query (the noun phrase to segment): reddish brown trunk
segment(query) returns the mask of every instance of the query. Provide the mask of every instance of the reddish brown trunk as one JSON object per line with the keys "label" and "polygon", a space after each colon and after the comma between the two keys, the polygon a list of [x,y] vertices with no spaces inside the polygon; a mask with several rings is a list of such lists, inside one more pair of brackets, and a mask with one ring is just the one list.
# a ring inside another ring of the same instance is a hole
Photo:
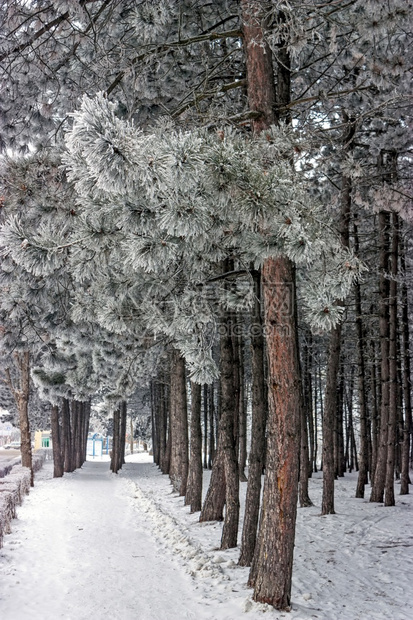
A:
{"label": "reddish brown trunk", "polygon": [[171,405],[170,409],[171,455],[169,474],[174,490],[185,497],[188,472],[188,428],[186,387],[185,376],[185,362],[178,351],[174,350],[172,354],[171,369]]}
{"label": "reddish brown trunk", "polygon": [[61,434],[59,422],[59,410],[58,406],[53,406],[51,412],[51,429],[52,441],[53,455],[54,473],[54,477],[62,477],[64,472],[63,463],[63,452],[61,442]]}
{"label": "reddish brown trunk", "polygon": [[30,426],[28,414],[28,408],[30,389],[30,353],[27,351],[22,353],[16,352],[13,356],[18,377],[18,386],[13,384],[9,369],[6,369],[6,381],[12,393],[15,400],[19,415],[19,422],[21,437],[21,458],[22,466],[30,469],[31,473],[31,486],[34,486],[34,476],[32,462],[32,454]]}
{"label": "reddish brown trunk", "polygon": [[221,541],[221,549],[227,549],[237,546],[237,540],[239,520],[239,477],[238,462],[236,452],[236,440],[234,432],[234,422],[238,414],[238,403],[235,397],[233,343],[233,332],[234,324],[230,313],[226,313],[223,320],[224,333],[221,335],[220,350],[221,394],[221,415],[219,433],[219,450],[222,454],[224,468],[226,492],[225,499],[225,515]]}
{"label": "reddish brown trunk", "polygon": [[[271,604],[278,609],[288,609],[290,605],[292,570],[297,505],[301,411],[302,404],[296,319],[291,296],[290,315],[282,315],[281,305],[277,305],[278,297],[288,292],[294,296],[295,290],[295,276],[293,266],[287,258],[266,259],[263,269],[263,287],[268,358],[268,425],[263,503],[258,539],[249,581],[254,587],[254,600]],[[257,0],[242,0],[241,5],[244,24],[244,37],[248,85],[248,96],[250,108],[261,115],[253,123],[254,132],[259,132],[279,119],[280,110],[290,101],[290,61],[286,42],[280,42],[277,51],[277,94],[275,90],[271,51],[264,37],[265,25],[264,6]],[[283,19],[284,15],[281,11],[278,18]]]}
{"label": "reddish brown trunk", "polygon": [[120,411],[118,407],[113,413],[113,431],[112,444],[111,461],[110,468],[113,473],[117,474],[119,467],[120,436]]}
{"label": "reddish brown trunk", "polygon": [[191,414],[190,437],[190,454],[188,480],[185,501],[185,505],[190,505],[191,512],[201,511],[202,502],[202,478],[203,474],[202,463],[202,439],[201,416],[201,385],[193,383],[191,383]]}
{"label": "reddish brown trunk", "polygon": [[387,276],[389,257],[389,213],[379,212],[379,218],[380,252],[380,279],[379,283],[380,293],[379,321],[381,358],[380,373],[381,388],[380,413],[380,429],[379,440],[377,448],[377,456],[373,487],[371,492],[370,501],[375,502],[383,502],[386,473],[387,454],[389,411],[389,313],[389,284]]}
{"label": "reddish brown trunk", "polygon": [[242,566],[250,566],[253,559],[256,542],[261,490],[261,480],[263,465],[265,443],[266,411],[264,383],[264,339],[261,315],[261,276],[259,271],[253,271],[255,304],[253,309],[251,327],[251,350],[252,360],[251,364],[252,380],[252,410],[251,445],[249,457],[248,480],[240,557],[238,563]]}
{"label": "reddish brown trunk", "polygon": [[[286,286],[293,294],[294,268],[288,259],[266,260],[263,271],[263,284],[268,352],[269,412],[267,431],[266,471],[263,496],[263,508],[258,542],[250,575],[250,585],[254,585],[254,600],[268,603],[279,609],[288,609],[291,601],[291,583],[298,491],[300,434],[302,403],[299,364],[297,346],[295,313],[291,311],[290,316],[283,316],[274,302],[274,287]],[[279,289],[277,294],[284,294]]]}
{"label": "reddish brown trunk", "polygon": [[401,484],[400,495],[408,494],[410,481],[409,470],[410,438],[412,427],[411,380],[411,375],[409,329],[409,319],[408,296],[406,280],[406,269],[405,252],[403,244],[401,244],[400,263],[403,279],[401,296],[402,298],[402,320],[403,352],[403,388],[404,410],[403,445],[402,446]]}
{"label": "reddish brown trunk", "polygon": [[399,241],[398,236],[399,225],[397,213],[392,213],[392,236],[390,262],[390,269],[391,277],[389,287],[389,400],[389,412],[387,442],[387,454],[385,488],[385,495],[384,499],[385,506],[395,506],[394,483],[395,461],[396,450],[397,410],[398,393],[397,374],[397,286],[398,264],[398,245]]}

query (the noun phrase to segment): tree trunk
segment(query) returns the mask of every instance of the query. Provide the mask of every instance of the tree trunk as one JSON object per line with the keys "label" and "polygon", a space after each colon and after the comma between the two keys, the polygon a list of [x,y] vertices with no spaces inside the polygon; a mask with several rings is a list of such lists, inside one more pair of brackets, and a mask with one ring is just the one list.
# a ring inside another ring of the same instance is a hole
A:
{"label": "tree trunk", "polygon": [[396,444],[398,391],[397,378],[397,285],[398,265],[399,223],[397,213],[392,213],[392,239],[391,244],[390,267],[391,277],[389,287],[389,411],[387,441],[387,454],[384,502],[386,506],[395,506],[394,483]]}
{"label": "tree trunk", "polygon": [[390,396],[389,377],[389,285],[387,276],[389,259],[389,217],[388,213],[381,211],[379,215],[380,256],[379,260],[380,272],[379,288],[380,292],[379,321],[381,359],[380,372],[381,390],[380,409],[380,428],[379,443],[377,449],[377,459],[373,485],[370,498],[372,502],[383,502],[386,474],[388,435],[389,409],[389,400]]}
{"label": "tree trunk", "polygon": [[120,411],[118,407],[113,413],[113,435],[112,444],[111,463],[110,468],[113,473],[117,474],[119,467],[120,438]]}
{"label": "tree trunk", "polygon": [[[290,605],[292,570],[298,491],[299,453],[302,398],[300,376],[296,319],[294,309],[295,277],[293,265],[287,258],[266,259],[263,268],[263,287],[268,360],[268,429],[266,455],[266,464],[262,510],[258,540],[248,582],[254,587],[254,600],[271,604],[278,609],[288,609]],[[248,97],[250,109],[259,112],[260,116],[252,123],[255,133],[263,130],[279,119],[280,110],[289,103],[291,90],[290,61],[286,42],[280,42],[277,49],[277,94],[275,90],[271,51],[264,37],[265,17],[262,3],[257,0],[241,0],[244,25],[244,39],[248,84]],[[290,313],[286,317],[283,313],[280,296],[289,295]],[[283,13],[279,12],[279,18],[284,19]]]}
{"label": "tree trunk", "polygon": [[274,284],[286,286],[291,290],[294,279],[293,265],[286,259],[278,259],[265,261],[263,273],[263,283],[268,351],[269,410],[267,438],[266,471],[264,485],[262,514],[258,541],[249,580],[250,584],[254,586],[254,600],[271,604],[277,609],[288,609],[291,601],[291,585],[298,489],[300,433],[302,405],[300,375],[297,346],[295,312],[291,312],[291,316],[284,316],[274,302]]}
{"label": "tree trunk", "polygon": [[322,450],[323,456],[323,478],[322,515],[335,514],[334,505],[334,481],[335,477],[334,456],[334,433],[337,405],[337,380],[339,368],[341,344],[341,325],[337,325],[331,332],[330,336],[324,405],[323,424],[323,446]]}
{"label": "tree trunk", "polygon": [[214,433],[215,421],[215,415],[214,392],[214,383],[208,386],[209,396],[208,400],[209,406],[209,439],[208,462],[208,469],[212,469],[212,464],[215,457],[215,437]]}
{"label": "tree trunk", "polygon": [[308,440],[307,444],[308,458],[308,477],[311,478],[313,469],[315,448],[314,425],[313,398],[312,371],[312,335],[310,330],[308,330],[305,337],[305,345],[303,353],[304,362],[303,383],[304,410],[306,413],[306,424],[308,427]]}
{"label": "tree trunk", "polygon": [[32,461],[32,451],[30,426],[28,414],[28,407],[30,391],[30,353],[26,351],[24,352],[15,352],[13,355],[18,376],[18,386],[13,385],[10,370],[6,368],[6,381],[14,397],[19,415],[19,422],[21,437],[21,460],[22,466],[30,469],[31,475],[31,486],[34,486],[34,475]]}
{"label": "tree trunk", "polygon": [[370,472],[371,484],[374,485],[374,476],[376,468],[378,448],[379,424],[378,404],[377,385],[377,374],[376,351],[376,346],[374,340],[370,339],[370,351],[372,361],[370,373],[371,393],[371,465]]}
{"label": "tree trunk", "polygon": [[221,401],[221,415],[219,433],[219,450],[222,454],[224,468],[226,493],[225,498],[225,515],[221,541],[221,549],[236,548],[239,522],[239,472],[236,451],[237,440],[234,431],[235,420],[238,415],[238,402],[235,394],[233,337],[234,325],[231,313],[226,312],[223,318],[223,333],[220,340]]}
{"label": "tree trunk", "polygon": [[[360,425],[359,472],[356,493],[356,498],[364,498],[365,485],[368,483],[368,447],[367,424],[368,416],[367,409],[365,359],[364,344],[365,342],[363,330],[361,294],[361,289],[360,284],[358,281],[355,286],[355,301],[356,323],[357,345],[358,369],[358,392]],[[355,214],[353,226],[354,234],[354,249],[357,256],[359,253],[359,244],[357,220],[357,214]]]}
{"label": "tree trunk", "polygon": [[193,383],[191,383],[191,416],[190,439],[190,454],[188,478],[185,500],[185,505],[190,505],[191,513],[200,511],[202,506],[202,479],[203,475],[202,462],[202,439],[201,416],[201,385]]}
{"label": "tree trunk", "polygon": [[203,413],[204,423],[203,460],[203,465],[204,469],[208,469],[208,386],[206,383],[203,388]]}
{"label": "tree trunk", "polygon": [[53,455],[54,473],[54,477],[62,477],[64,472],[63,461],[63,451],[61,441],[61,435],[59,421],[59,410],[58,406],[54,405],[51,410],[51,431],[52,439]]}
{"label": "tree trunk", "polygon": [[156,465],[160,466],[160,451],[159,447],[160,441],[160,435],[158,430],[160,411],[160,386],[157,380],[153,379],[150,383],[151,407],[151,427],[153,460]]}
{"label": "tree trunk", "polygon": [[212,466],[211,479],[201,512],[199,520],[201,522],[212,521],[222,521],[223,519],[226,491],[225,477],[224,470],[223,453],[220,451],[219,442]]}
{"label": "tree trunk", "polygon": [[[245,472],[247,461],[247,411],[245,399],[245,384],[244,361],[244,347],[242,331],[241,329],[237,338],[238,342],[237,343],[239,351],[239,460],[239,477],[241,482],[246,482],[247,478]],[[242,327],[242,323],[238,324]]]}
{"label": "tree trunk", "polygon": [[410,347],[408,295],[406,280],[407,277],[404,245],[402,242],[400,256],[400,265],[403,279],[401,295],[402,301],[402,314],[401,318],[402,326],[403,348],[403,386],[404,416],[403,439],[401,461],[402,459],[401,472],[401,481],[400,494],[404,495],[409,493],[410,478],[409,472],[410,439],[412,429],[411,378]]}
{"label": "tree trunk", "polygon": [[127,421],[127,404],[126,400],[122,400],[120,404],[120,412],[121,416],[120,421],[120,442],[119,465],[120,470],[125,462],[126,435]]}
{"label": "tree trunk", "polygon": [[171,370],[171,407],[170,411],[171,417],[171,457],[169,474],[174,490],[185,497],[188,472],[188,428],[186,387],[185,372],[185,362],[177,350],[172,351]]}
{"label": "tree trunk", "polygon": [[[322,515],[335,514],[334,505],[334,444],[335,440],[334,431],[338,407],[337,394],[338,376],[340,361],[342,327],[340,323],[331,332],[329,347],[323,422],[323,480]],[[352,188],[351,177],[342,176],[341,199],[340,230],[341,241],[344,246],[349,247],[349,226],[351,211],[351,196]],[[350,124],[345,138],[345,151],[351,146],[355,130],[354,124]],[[347,115],[343,114],[344,120],[348,121]]]}
{"label": "tree trunk", "polygon": [[242,566],[250,566],[253,558],[256,542],[260,503],[261,483],[265,442],[266,412],[264,381],[264,337],[261,313],[261,276],[259,271],[252,271],[254,282],[254,295],[255,301],[252,314],[251,329],[251,344],[252,402],[251,444],[249,456],[248,479],[240,558],[238,563]]}
{"label": "tree trunk", "polygon": [[62,401],[62,422],[63,448],[64,468],[64,472],[68,473],[74,471],[74,467],[72,461],[72,437],[71,426],[70,405],[68,399],[64,398]]}

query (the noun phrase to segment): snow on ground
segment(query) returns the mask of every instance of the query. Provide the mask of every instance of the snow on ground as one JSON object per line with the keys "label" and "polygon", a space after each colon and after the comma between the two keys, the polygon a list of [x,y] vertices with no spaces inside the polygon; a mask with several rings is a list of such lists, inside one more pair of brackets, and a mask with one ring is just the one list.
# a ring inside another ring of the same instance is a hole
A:
{"label": "snow on ground", "polygon": [[[310,482],[310,494],[316,506],[298,510],[297,539],[295,553],[292,612],[282,613],[251,601],[252,591],[246,588],[248,569],[236,566],[239,550],[219,551],[222,523],[198,523],[199,513],[190,514],[181,497],[172,492],[168,479],[159,472],[146,453],[127,457],[127,463],[118,476],[110,473],[105,459],[89,461],[80,470],[53,480],[50,462],[37,474],[35,487],[19,509],[11,534],[5,537],[4,547],[0,552],[0,619],[5,620],[92,620],[185,620],[259,620],[311,620],[411,620],[413,616],[412,571],[413,565],[412,496],[397,497],[396,507],[391,508],[354,498],[356,475],[348,475],[336,483],[336,515],[320,517],[322,479],[318,473]],[[205,492],[210,475],[205,472]],[[242,507],[246,486],[242,483]]]}

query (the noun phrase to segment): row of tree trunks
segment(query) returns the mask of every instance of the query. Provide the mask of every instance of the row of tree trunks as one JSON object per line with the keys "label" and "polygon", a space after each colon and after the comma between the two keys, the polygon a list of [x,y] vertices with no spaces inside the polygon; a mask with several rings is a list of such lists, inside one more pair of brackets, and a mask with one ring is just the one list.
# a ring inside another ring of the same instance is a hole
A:
{"label": "row of tree trunks", "polygon": [[61,409],[56,405],[52,407],[51,414],[51,426],[54,466],[54,477],[61,477],[65,473],[71,472],[82,466],[86,459],[87,447],[87,441],[91,407],[90,402],[62,399]]}

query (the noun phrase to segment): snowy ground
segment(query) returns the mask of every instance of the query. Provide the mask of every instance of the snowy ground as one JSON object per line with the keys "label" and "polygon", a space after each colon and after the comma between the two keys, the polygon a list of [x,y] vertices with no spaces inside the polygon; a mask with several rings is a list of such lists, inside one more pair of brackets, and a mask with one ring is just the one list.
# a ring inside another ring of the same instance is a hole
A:
{"label": "snowy ground", "polygon": [[119,476],[112,475],[105,460],[87,462],[81,470],[54,480],[50,462],[37,475],[35,487],[19,509],[11,534],[5,537],[4,547],[0,552],[0,619],[5,620],[104,620],[196,620],[279,620],[283,618],[294,620],[407,620],[413,619],[413,519],[413,495],[397,497],[397,507],[389,508],[354,498],[355,475],[348,475],[336,483],[336,516],[320,517],[321,476],[310,480],[310,494],[316,506],[299,510],[294,572],[292,613],[281,613],[251,601],[251,591],[245,587],[249,570],[236,566],[239,550],[219,551],[221,523],[198,524],[198,514],[191,515],[180,497],[172,493],[167,477],[162,476],[146,454],[131,455]]}

